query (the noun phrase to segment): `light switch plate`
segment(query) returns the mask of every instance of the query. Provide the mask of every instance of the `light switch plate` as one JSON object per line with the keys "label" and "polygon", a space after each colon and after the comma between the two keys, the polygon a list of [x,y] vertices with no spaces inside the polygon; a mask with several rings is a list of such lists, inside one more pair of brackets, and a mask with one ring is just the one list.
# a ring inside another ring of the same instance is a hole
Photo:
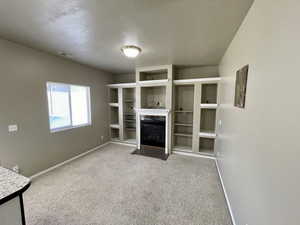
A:
{"label": "light switch plate", "polygon": [[9,125],[8,128],[8,132],[17,132],[18,130],[18,126],[16,125]]}
{"label": "light switch plate", "polygon": [[223,126],[222,125],[222,120],[219,120],[219,127]]}

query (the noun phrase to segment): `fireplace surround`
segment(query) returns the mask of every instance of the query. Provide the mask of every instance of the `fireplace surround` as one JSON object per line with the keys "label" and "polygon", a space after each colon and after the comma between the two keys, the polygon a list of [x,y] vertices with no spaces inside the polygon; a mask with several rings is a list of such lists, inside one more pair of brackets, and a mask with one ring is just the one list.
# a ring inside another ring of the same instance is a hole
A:
{"label": "fireplace surround", "polygon": [[[161,147],[165,149],[165,151],[164,151],[166,155],[170,154],[169,150],[170,148],[170,143],[168,139],[169,132],[168,127],[168,123],[170,110],[166,109],[136,109],[137,121],[137,133],[138,149],[141,149],[142,145],[144,145],[156,147]],[[153,130],[151,137],[142,137],[143,134],[151,132],[151,125]],[[160,131],[158,130],[160,129],[164,129],[164,132]],[[164,137],[158,137],[158,135],[162,135]],[[156,124],[156,126],[153,125]],[[164,138],[164,140],[161,139]]]}

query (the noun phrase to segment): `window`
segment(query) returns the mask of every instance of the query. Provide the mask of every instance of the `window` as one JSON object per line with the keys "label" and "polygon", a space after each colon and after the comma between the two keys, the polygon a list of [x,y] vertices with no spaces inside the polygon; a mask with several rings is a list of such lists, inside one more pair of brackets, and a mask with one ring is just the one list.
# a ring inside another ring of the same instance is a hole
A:
{"label": "window", "polygon": [[49,118],[50,128],[51,132],[59,131],[76,127],[89,125],[91,124],[90,95],[90,89],[89,87],[73,85],[58,83],[47,82],[47,94],[48,98]]}

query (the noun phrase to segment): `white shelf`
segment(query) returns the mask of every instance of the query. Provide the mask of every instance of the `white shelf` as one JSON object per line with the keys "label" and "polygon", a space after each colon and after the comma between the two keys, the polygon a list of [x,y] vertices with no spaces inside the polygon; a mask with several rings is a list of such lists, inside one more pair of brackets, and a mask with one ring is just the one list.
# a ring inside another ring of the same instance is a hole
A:
{"label": "white shelf", "polygon": [[160,86],[164,86],[167,85],[169,80],[167,79],[163,79],[159,80],[153,80],[139,81],[136,83],[142,87]]}
{"label": "white shelf", "polygon": [[194,125],[190,123],[174,123],[175,126],[182,126],[191,127]]}
{"label": "white shelf", "polygon": [[215,139],[217,136],[215,132],[213,131],[202,131],[200,132],[199,133],[199,137],[206,138],[210,138]]}
{"label": "white shelf", "polygon": [[190,79],[175,80],[172,82],[176,85],[185,85],[197,83],[217,83],[222,79],[219,77],[214,77],[212,78],[206,78]]}
{"label": "white shelf", "polygon": [[107,87],[113,88],[124,87],[122,88],[136,87],[136,83],[120,83],[116,84],[108,84]]}
{"label": "white shelf", "polygon": [[218,106],[218,104],[200,104],[200,107],[204,109],[216,109]]}
{"label": "white shelf", "polygon": [[174,133],[175,136],[190,137],[192,137],[192,134],[184,133]]}
{"label": "white shelf", "polygon": [[188,152],[192,151],[192,147],[190,146],[177,146],[179,145],[175,146],[174,145],[173,150],[178,151],[188,151]]}
{"label": "white shelf", "polygon": [[117,103],[110,103],[108,104],[112,107],[119,107],[119,104]]}
{"label": "white shelf", "polygon": [[114,129],[119,129],[120,127],[120,125],[118,124],[110,124],[110,127]]}

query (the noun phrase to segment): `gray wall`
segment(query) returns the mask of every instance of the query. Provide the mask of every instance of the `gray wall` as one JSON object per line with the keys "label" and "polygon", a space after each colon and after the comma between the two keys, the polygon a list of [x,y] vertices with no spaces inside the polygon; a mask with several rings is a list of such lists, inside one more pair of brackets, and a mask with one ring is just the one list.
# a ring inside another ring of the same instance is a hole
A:
{"label": "gray wall", "polygon": [[[86,151],[96,146],[101,144],[101,136],[104,135],[104,142],[108,140],[108,125],[107,90],[104,85],[111,82],[111,75],[105,73],[43,52],[38,51],[0,39],[0,104],[1,108],[0,117],[0,159],[3,165],[10,165],[17,164],[21,167],[21,172],[26,175],[31,175]],[[92,126],[85,127],[54,133],[50,133],[49,129],[46,86],[47,81],[61,82],[91,86]],[[18,132],[13,134],[8,132],[7,128],[9,124],[18,124],[19,128]]]}
{"label": "gray wall", "polygon": [[113,75],[113,83],[134,83],[135,81],[135,74],[133,73],[131,74],[123,74]]}
{"label": "gray wall", "polygon": [[[299,179],[300,137],[300,121],[299,87],[300,79],[299,70],[300,34],[299,29],[300,13],[300,2],[296,0],[256,0],[223,58],[220,67],[220,74],[222,78],[220,117],[222,121],[222,126],[219,130],[219,140],[217,144],[218,160],[235,218],[238,225],[270,225],[299,224],[299,217],[300,183]],[[233,108],[234,95],[235,75],[237,70],[246,64],[250,65],[245,109]]]}

